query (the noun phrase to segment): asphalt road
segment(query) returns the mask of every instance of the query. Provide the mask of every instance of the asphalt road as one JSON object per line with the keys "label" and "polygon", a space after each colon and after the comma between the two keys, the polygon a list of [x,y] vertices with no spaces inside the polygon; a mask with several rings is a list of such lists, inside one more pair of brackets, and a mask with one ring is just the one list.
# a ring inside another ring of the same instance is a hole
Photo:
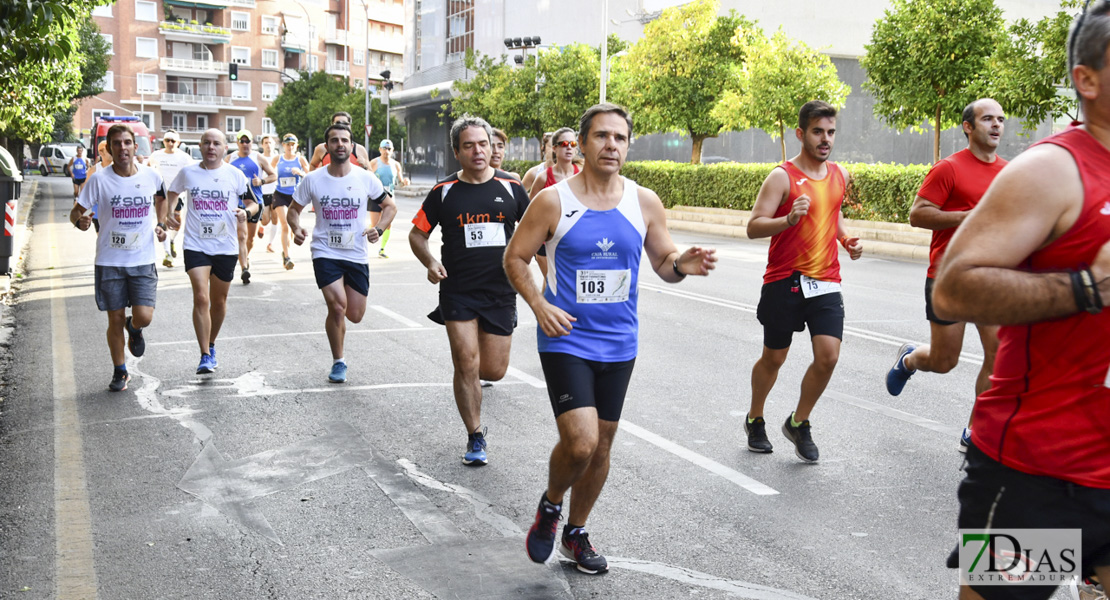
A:
{"label": "asphalt road", "polygon": [[641,291],[641,349],[615,447],[610,477],[588,525],[591,539],[610,560],[611,573],[591,578],[556,560],[545,567],[528,562],[522,542],[545,484],[547,456],[557,437],[535,348],[534,319],[523,303],[508,376],[484,393],[490,465],[471,469],[460,463],[466,436],[451,396],[451,362],[444,329],[424,318],[438,298],[407,246],[407,233],[420,199],[403,197],[387,260],[371,259],[370,308],[364,321],[347,329],[348,384],[328,384],[330,356],[323,328],[325,306],[313,280],[307,244],[292,251],[296,269],[287,272],[261,242],[254,250],[251,285],[232,285],[227,320],[218,341],[220,368],[214,376],[193,375],[199,355],[191,327],[191,293],[183,268],[161,269],[158,303],[143,359],[128,358],[134,378],[124,393],[108,393],[111,367],[104,338],[105,319],[92,300],[94,236],[68,225],[69,181],[42,179],[26,275],[17,298],[12,357],[0,404],[0,598],[818,598],[954,599],[958,576],[943,564],[956,539],[956,487],[961,475],[957,438],[970,409],[981,350],[972,330],[965,340],[965,360],[949,375],[918,374],[897,399],[886,394],[882,379],[902,341],[927,339],[923,297],[924,264],[877,258],[842,263],[848,326],[836,375],[811,418],[822,461],[803,465],[777,429],[793,407],[802,375],[811,358],[807,334],[800,334],[766,407],[774,454],[757,456],[745,450],[742,422],[750,395],[749,374],[763,342],[754,314],[767,252],[764,244],[675,233],[679,247],[697,243],[718,248],[720,266],[710,277],[669,285],[645,271]]}

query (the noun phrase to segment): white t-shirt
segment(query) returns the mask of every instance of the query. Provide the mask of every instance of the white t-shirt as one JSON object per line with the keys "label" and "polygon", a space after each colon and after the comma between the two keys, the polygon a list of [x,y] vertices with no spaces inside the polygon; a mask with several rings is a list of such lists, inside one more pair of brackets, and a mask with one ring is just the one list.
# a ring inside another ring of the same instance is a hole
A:
{"label": "white t-shirt", "polygon": [[329,174],[326,167],[308,173],[294,191],[293,201],[304,207],[311,203],[315,209],[316,219],[311,246],[313,259],[325,258],[364,263],[368,262],[368,241],[363,233],[369,226],[367,205],[371,201],[381,202],[386,193],[379,179],[370,172],[354,167],[345,177],[335,177]]}
{"label": "white t-shirt", "polygon": [[237,219],[236,214],[240,195],[246,193],[249,183],[240,170],[226,163],[221,163],[217,169],[209,170],[198,163],[184,167],[170,185],[169,191],[177,193],[188,191],[188,198],[183,249],[213,255],[238,255]]}
{"label": "white t-shirt", "polygon": [[[267,184],[263,184],[261,187],[263,195],[271,195],[275,192],[277,185],[277,179],[275,181]],[[281,155],[280,153],[276,153],[270,156],[266,156],[265,154],[259,153],[259,158],[264,162],[272,167],[274,159]],[[264,171],[259,171],[264,175]]]}
{"label": "white t-shirt", "polygon": [[189,154],[179,149],[171,153],[167,153],[164,149],[153,152],[148,160],[154,163],[164,182],[172,182],[176,177],[182,168],[195,162]]}
{"label": "white t-shirt", "polygon": [[165,196],[163,180],[156,170],[136,163],[136,173],[128,177],[120,177],[111,167],[100,169],[88,177],[77,203],[86,209],[96,209],[100,230],[97,241],[95,264],[99,266],[132,267],[152,264],[156,261],[155,228],[157,221],[155,196]]}

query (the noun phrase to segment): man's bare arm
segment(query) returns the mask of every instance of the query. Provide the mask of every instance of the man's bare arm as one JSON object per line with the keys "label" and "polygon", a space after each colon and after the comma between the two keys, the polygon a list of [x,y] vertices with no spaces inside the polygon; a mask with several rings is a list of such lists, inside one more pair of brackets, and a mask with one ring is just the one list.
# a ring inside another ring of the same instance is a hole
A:
{"label": "man's bare arm", "polygon": [[969,211],[943,211],[940,206],[917,195],[909,213],[909,221],[912,226],[936,231],[958,227],[965,219]]}
{"label": "man's bare arm", "polygon": [[[775,168],[767,177],[762,185],[753,208],[747,227],[747,234],[750,239],[755,239],[773,236],[796,224],[801,217],[796,214],[799,210],[794,210],[785,216],[776,218],[774,215],[778,208],[787,198],[789,191],[789,177],[784,169]],[[805,210],[808,211],[808,198],[805,203]]]}

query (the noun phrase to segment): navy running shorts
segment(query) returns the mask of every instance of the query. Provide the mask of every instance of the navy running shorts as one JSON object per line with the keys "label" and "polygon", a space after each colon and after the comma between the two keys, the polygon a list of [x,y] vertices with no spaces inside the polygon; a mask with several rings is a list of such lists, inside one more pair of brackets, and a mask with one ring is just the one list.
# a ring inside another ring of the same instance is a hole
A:
{"label": "navy running shorts", "polygon": [[185,268],[186,272],[194,268],[203,267],[211,267],[211,275],[216,276],[219,280],[230,283],[234,277],[234,270],[238,260],[238,255],[209,255],[198,251],[188,250],[184,250],[184,254]]}
{"label": "navy running shorts", "polygon": [[314,258],[313,264],[317,286],[322,289],[343,277],[345,286],[364,296],[368,296],[369,278],[368,265],[345,260],[325,258]]}

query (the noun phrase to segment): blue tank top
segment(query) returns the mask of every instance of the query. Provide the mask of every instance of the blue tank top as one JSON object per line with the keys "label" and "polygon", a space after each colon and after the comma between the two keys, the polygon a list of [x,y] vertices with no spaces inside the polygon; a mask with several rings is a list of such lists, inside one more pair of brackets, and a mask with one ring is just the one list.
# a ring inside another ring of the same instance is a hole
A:
{"label": "blue tank top", "polygon": [[[275,190],[290,196],[294,193],[295,187],[299,184],[301,177],[293,174],[292,169],[301,167],[299,158],[296,157],[290,160],[286,160],[282,154],[277,164],[277,168],[278,184]],[[292,185],[282,185],[290,183],[290,179],[292,179]]]}
{"label": "blue tank top", "polygon": [[[253,152],[245,158],[236,154],[230,164],[240,169],[250,183],[256,177],[261,178],[261,169],[256,160],[255,153]],[[250,189],[254,196],[255,202],[261,202],[262,198],[262,191],[260,186],[251,185]],[[240,209],[246,206],[241,198],[239,204]]]}
{"label": "blue tank top", "polygon": [[646,228],[638,197],[638,185],[624,177],[624,192],[618,205],[609,211],[590,210],[574,196],[565,180],[555,185],[561,202],[560,220],[552,239],[547,241],[548,271],[544,293],[545,299],[577,319],[569,335],[550,338],[538,327],[538,351],[567,353],[584,359],[605,362],[621,362],[635,358],[638,351],[638,274]]}
{"label": "blue tank top", "polygon": [[379,159],[379,165],[375,172],[385,189],[391,194],[394,192],[395,181],[394,180],[394,172],[391,165]]}
{"label": "blue tank top", "polygon": [[72,177],[75,179],[85,179],[87,176],[87,170],[88,166],[84,158],[74,157],[71,169]]}

